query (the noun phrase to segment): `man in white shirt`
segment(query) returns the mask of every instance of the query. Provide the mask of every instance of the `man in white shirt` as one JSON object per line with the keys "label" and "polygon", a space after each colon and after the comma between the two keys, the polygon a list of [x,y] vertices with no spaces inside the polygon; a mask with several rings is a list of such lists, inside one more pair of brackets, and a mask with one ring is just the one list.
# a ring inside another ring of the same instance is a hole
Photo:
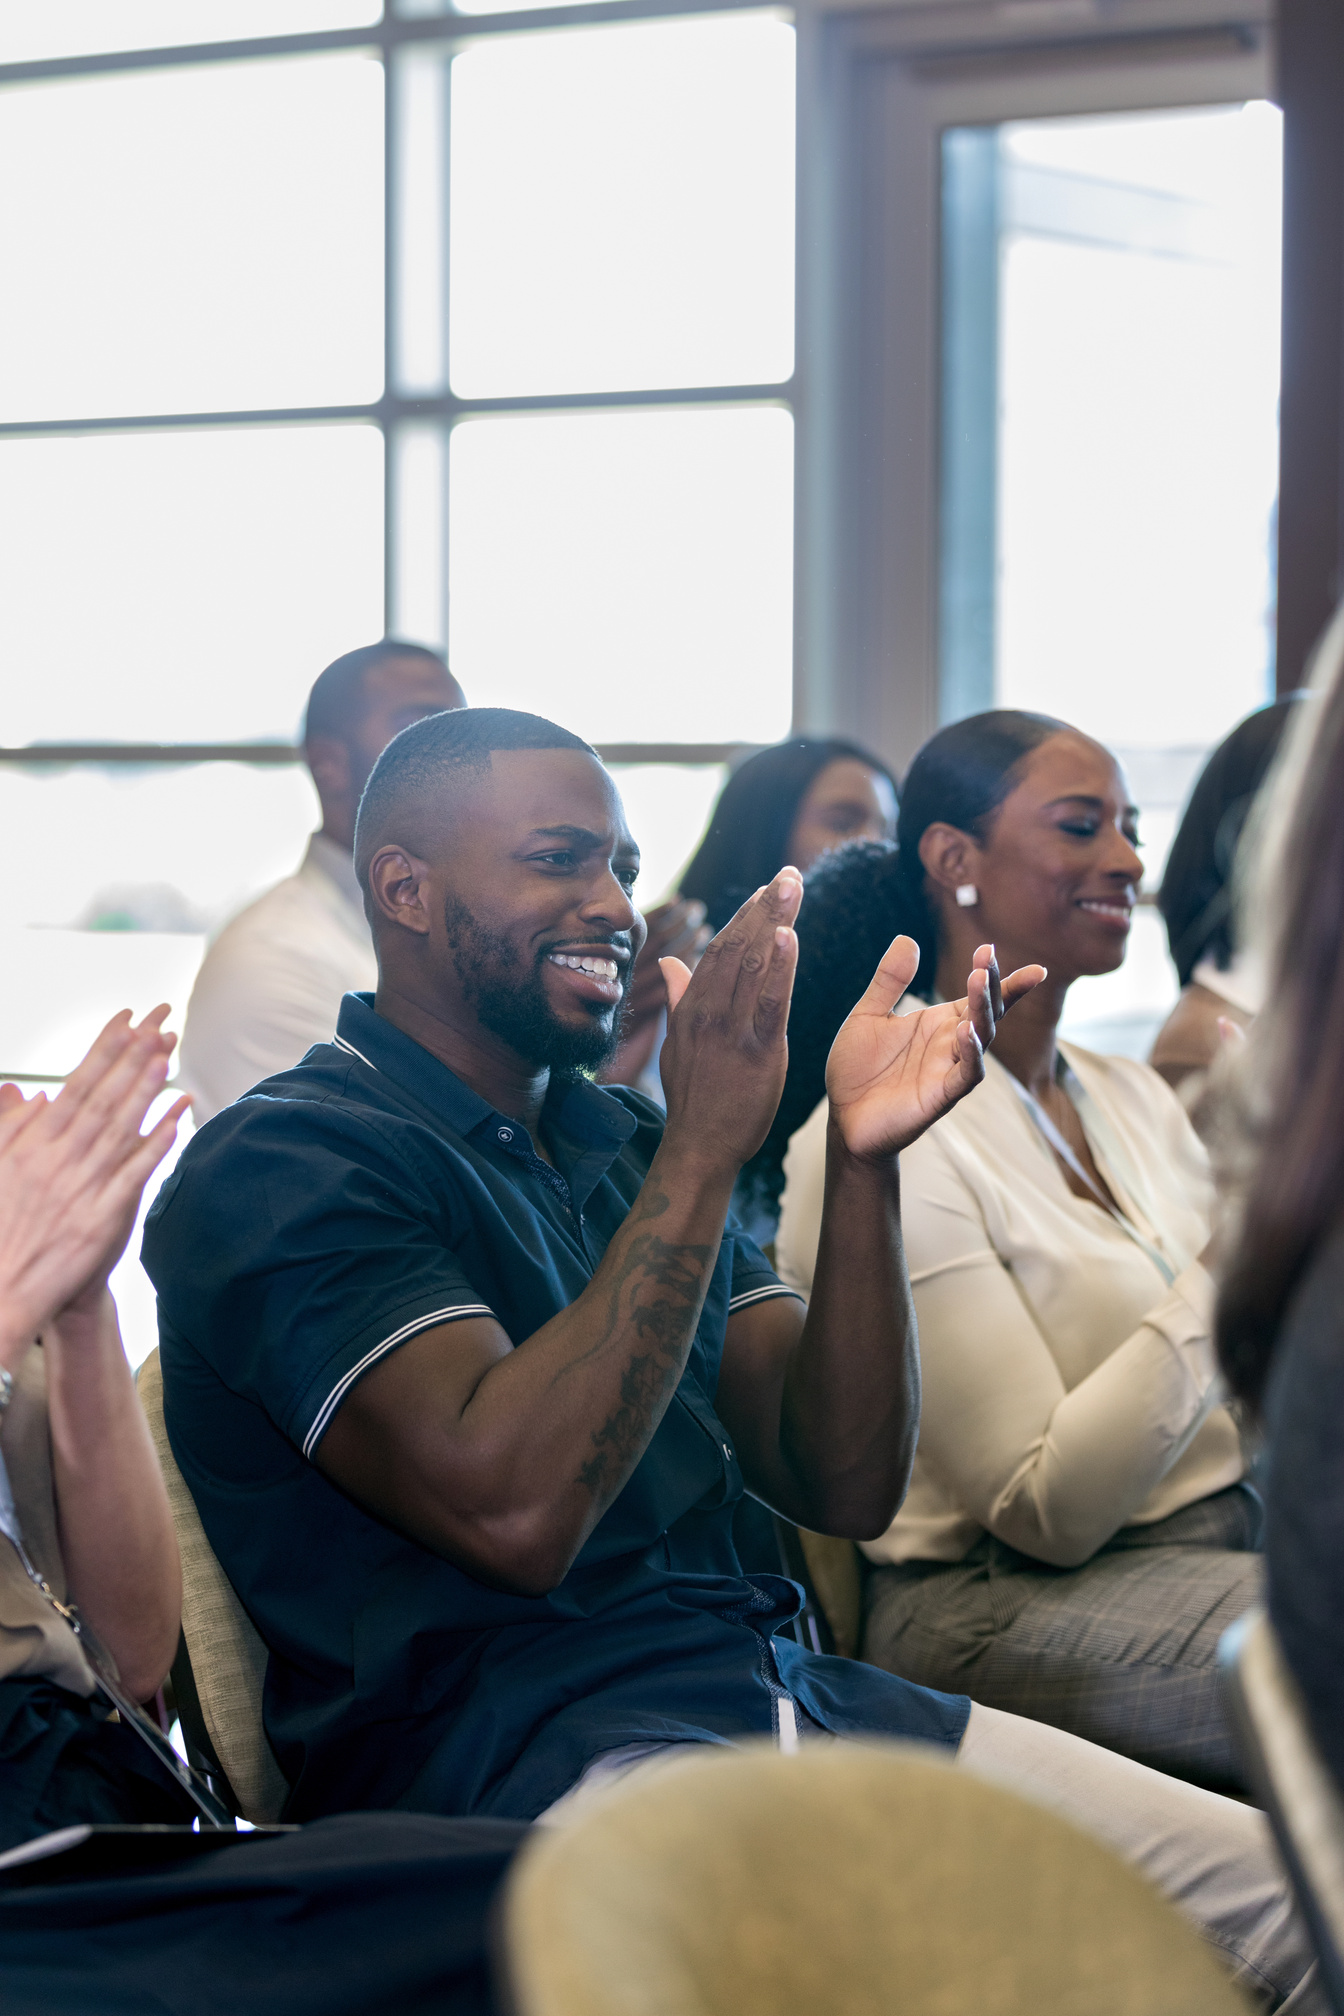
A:
{"label": "man in white shirt", "polygon": [[377,969],[352,858],[355,817],[363,787],[382,749],[400,730],[431,714],[467,705],[442,656],[422,646],[390,638],[340,656],[321,673],[310,693],[304,727],[304,752],[324,815],[298,870],[248,906],[225,927],[208,950],[191,995],[181,1046],[180,1080],[194,1094],[193,1117],[199,1126],[264,1078],[294,1066],[313,1044],[330,1039],[344,993],[375,986]]}

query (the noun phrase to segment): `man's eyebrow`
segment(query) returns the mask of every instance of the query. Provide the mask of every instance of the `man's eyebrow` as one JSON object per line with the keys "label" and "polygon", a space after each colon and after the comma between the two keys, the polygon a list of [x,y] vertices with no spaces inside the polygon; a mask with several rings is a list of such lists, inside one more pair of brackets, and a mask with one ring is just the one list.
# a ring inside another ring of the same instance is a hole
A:
{"label": "man's eyebrow", "polygon": [[[557,826],[533,829],[528,841],[545,840],[562,840],[575,847],[593,850],[604,848],[607,844],[605,836],[577,826],[557,825]],[[612,851],[616,855],[631,857],[638,861],[640,857],[639,849],[629,836],[617,841]]]}

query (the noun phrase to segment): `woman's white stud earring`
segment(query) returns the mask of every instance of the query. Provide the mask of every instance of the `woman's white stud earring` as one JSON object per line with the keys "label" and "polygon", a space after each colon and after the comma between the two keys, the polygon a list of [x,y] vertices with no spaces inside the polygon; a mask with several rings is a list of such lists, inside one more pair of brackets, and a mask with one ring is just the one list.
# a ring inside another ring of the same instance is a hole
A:
{"label": "woman's white stud earring", "polygon": [[972,883],[968,882],[957,886],[955,890],[955,899],[958,906],[965,908],[974,907],[979,902],[978,888]]}

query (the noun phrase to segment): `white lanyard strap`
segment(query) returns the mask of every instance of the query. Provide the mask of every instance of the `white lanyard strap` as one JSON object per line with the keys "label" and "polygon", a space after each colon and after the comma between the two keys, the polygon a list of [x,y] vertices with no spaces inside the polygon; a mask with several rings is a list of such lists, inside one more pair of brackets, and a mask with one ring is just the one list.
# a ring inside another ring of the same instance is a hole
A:
{"label": "white lanyard strap", "polygon": [[[1127,1215],[1101,1187],[1087,1170],[1052,1118],[1028,1088],[1009,1071],[1009,1080],[1047,1144],[1084,1186],[1090,1195],[1115,1221],[1152,1261],[1169,1285],[1175,1280],[1176,1270],[1163,1252],[1140,1232]],[[1061,1058],[1060,1063],[1060,1081],[1067,1094],[1071,1084],[1077,1084],[1075,1076]]]}

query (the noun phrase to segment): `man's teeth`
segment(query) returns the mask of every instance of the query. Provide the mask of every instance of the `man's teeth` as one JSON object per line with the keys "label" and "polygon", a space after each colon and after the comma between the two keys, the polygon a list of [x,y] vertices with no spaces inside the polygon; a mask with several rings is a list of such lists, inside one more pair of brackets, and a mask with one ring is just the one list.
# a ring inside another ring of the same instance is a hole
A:
{"label": "man's teeth", "polygon": [[547,957],[555,964],[574,970],[586,972],[594,976],[614,981],[618,976],[618,966],[614,960],[599,957],[558,954],[551,954]]}

